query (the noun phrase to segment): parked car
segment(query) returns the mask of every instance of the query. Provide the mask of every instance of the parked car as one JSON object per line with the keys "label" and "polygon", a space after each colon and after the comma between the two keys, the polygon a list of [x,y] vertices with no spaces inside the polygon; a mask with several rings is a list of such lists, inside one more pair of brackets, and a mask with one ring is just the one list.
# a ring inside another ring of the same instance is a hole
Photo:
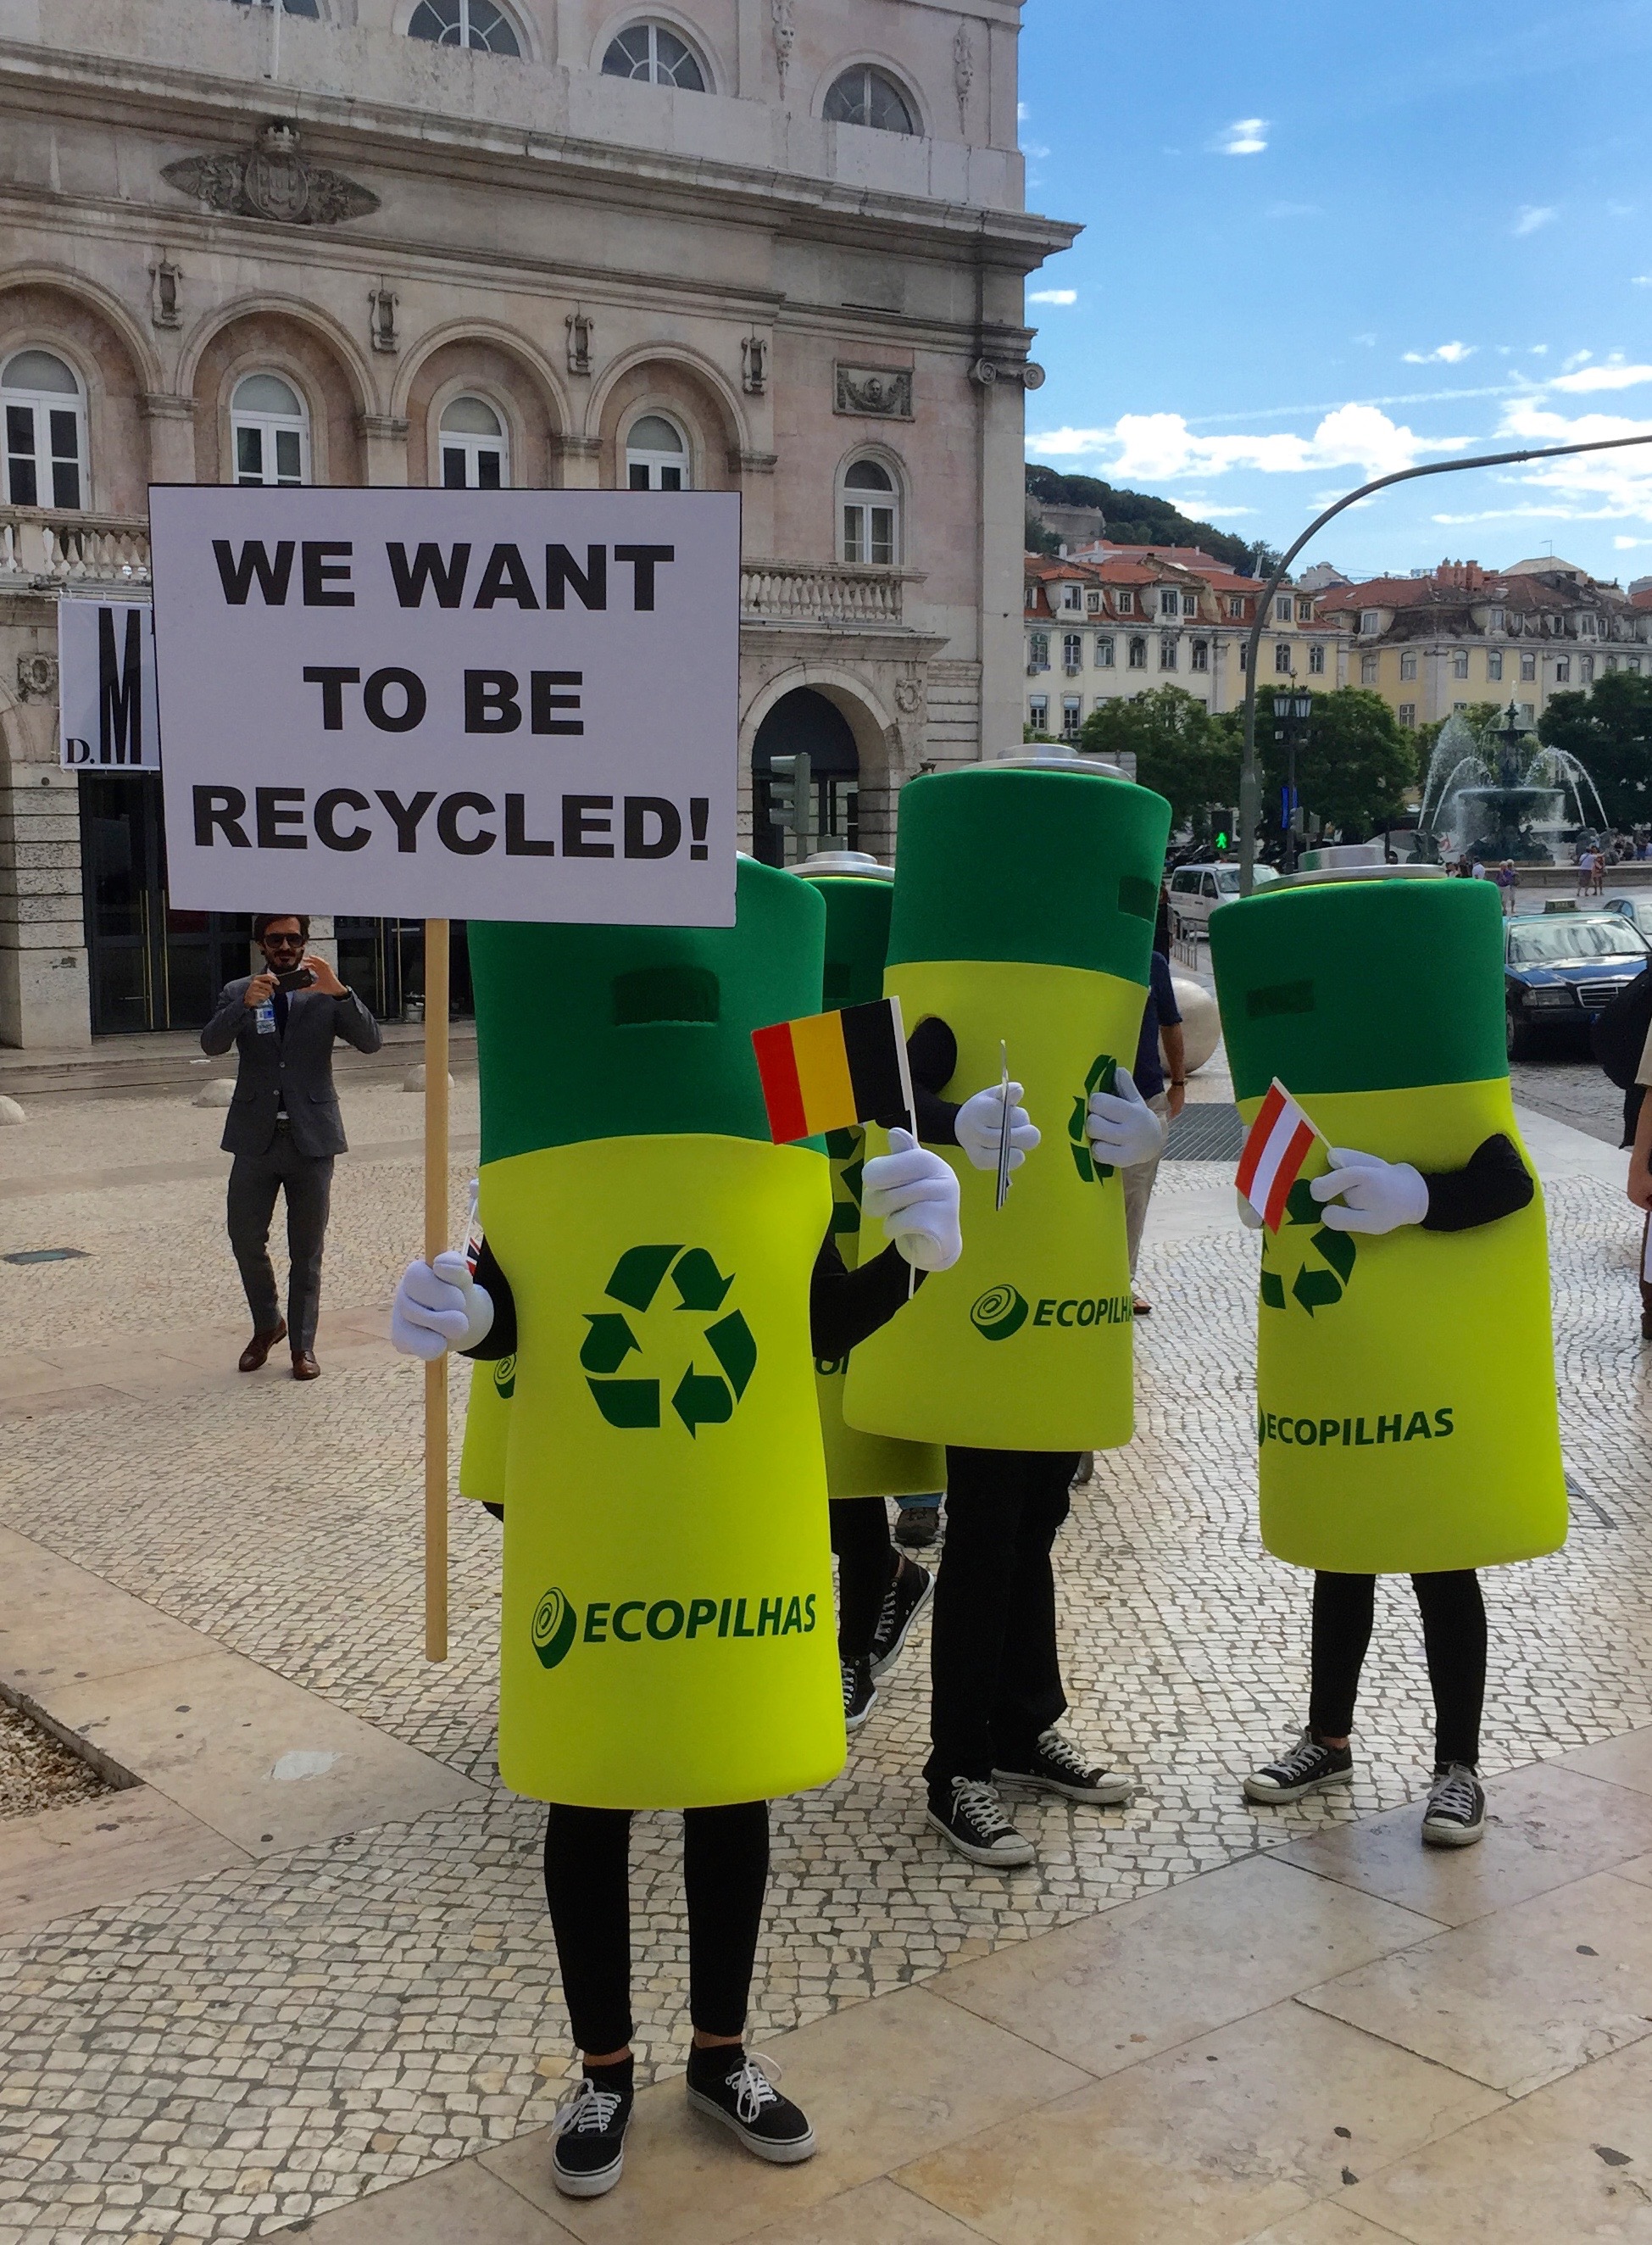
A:
{"label": "parked car", "polygon": [[[1236,899],[1240,893],[1240,869],[1236,862],[1183,865],[1172,873],[1169,883],[1169,913],[1172,936],[1177,939],[1205,933],[1211,912],[1221,904]],[[1279,878],[1275,868],[1257,864],[1253,872],[1256,887]]]}
{"label": "parked car", "polygon": [[1551,908],[1540,915],[1517,915],[1506,923],[1506,994],[1507,1049],[1510,1059],[1527,1059],[1564,1031],[1585,1029],[1652,960],[1652,946],[1635,921],[1619,912]]}
{"label": "parked car", "polygon": [[1601,909],[1618,913],[1632,921],[1644,936],[1652,941],[1652,890],[1605,894],[1599,901]]}

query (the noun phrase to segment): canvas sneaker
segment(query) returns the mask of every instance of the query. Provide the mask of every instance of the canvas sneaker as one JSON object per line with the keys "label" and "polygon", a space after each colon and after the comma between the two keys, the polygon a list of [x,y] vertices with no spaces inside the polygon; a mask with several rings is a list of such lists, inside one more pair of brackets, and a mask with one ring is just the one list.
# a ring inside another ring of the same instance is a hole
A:
{"label": "canvas sneaker", "polygon": [[872,1680],[872,1672],[870,1661],[863,1656],[856,1661],[840,1659],[843,1714],[846,1731],[851,1735],[864,1725],[877,1702],[877,1693]]}
{"label": "canvas sneaker", "polygon": [[610,2090],[586,2076],[560,2099],[552,2125],[554,2140],[552,2163],[552,2181],[560,2194],[572,2198],[593,2198],[607,2194],[620,2180],[623,2167],[625,2139],[633,2113],[633,2095],[630,2090]]}
{"label": "canvas sneaker", "polygon": [[1097,1806],[1117,1805],[1130,1799],[1134,1782],[1127,1776],[1087,1764],[1076,1747],[1056,1729],[1051,1727],[1040,1734],[1025,1766],[994,1767],[993,1777],[996,1784],[1054,1793],[1068,1799]]}
{"label": "canvas sneaker", "polygon": [[870,1675],[879,1679],[897,1660],[915,1620],[932,1594],[933,1574],[904,1555],[897,1560],[875,1627],[870,1651]]}
{"label": "canvas sneaker", "polygon": [[993,1867],[1013,1868],[1033,1862],[1034,1845],[1018,1830],[1006,1814],[994,1784],[956,1776],[943,1791],[931,1791],[927,1811],[927,1824],[944,1836],[955,1850],[972,1862]]}
{"label": "canvas sneaker", "polygon": [[1320,1742],[1305,1727],[1295,1743],[1273,1761],[1244,1778],[1242,1792],[1253,1802],[1275,1805],[1290,1802],[1332,1785],[1351,1782],[1353,1760],[1350,1747],[1333,1748]]}
{"label": "canvas sneaker", "polygon": [[1437,1767],[1421,1828],[1423,1842],[1434,1847],[1461,1848],[1478,1843],[1484,1836],[1486,1809],[1485,1793],[1473,1767],[1460,1762]]}
{"label": "canvas sneaker", "polygon": [[775,2089],[766,2063],[747,2055],[742,2048],[730,2047],[691,2052],[687,2089],[689,2104],[728,2127],[752,2153],[771,2164],[797,2164],[812,2158],[816,2147],[813,2129],[802,2110]]}

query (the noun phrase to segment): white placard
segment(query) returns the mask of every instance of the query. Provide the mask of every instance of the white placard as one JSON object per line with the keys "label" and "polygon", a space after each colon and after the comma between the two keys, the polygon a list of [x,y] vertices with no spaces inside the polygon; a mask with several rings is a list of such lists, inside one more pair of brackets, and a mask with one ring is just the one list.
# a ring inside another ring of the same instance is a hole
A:
{"label": "white placard", "polygon": [[160,764],[154,646],[149,604],[65,597],[58,602],[60,765],[64,769],[115,772],[159,771]]}
{"label": "white placard", "polygon": [[159,682],[166,739],[165,797],[170,899],[183,908],[726,926],[734,921],[736,829],[740,505],[737,494],[156,486],[150,492]]}

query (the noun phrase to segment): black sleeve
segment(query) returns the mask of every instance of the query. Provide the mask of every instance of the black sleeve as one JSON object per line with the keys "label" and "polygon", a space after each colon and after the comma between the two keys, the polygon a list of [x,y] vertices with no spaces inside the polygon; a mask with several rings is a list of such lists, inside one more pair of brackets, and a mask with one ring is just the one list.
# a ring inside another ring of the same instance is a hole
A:
{"label": "black sleeve", "polygon": [[[850,1272],[829,1232],[823,1244],[812,1272],[809,1302],[811,1345],[815,1358],[824,1362],[836,1361],[890,1319],[905,1304],[911,1291],[911,1268],[892,1245],[873,1260]],[[921,1285],[925,1274],[918,1271],[916,1283]]]}
{"label": "black sleeve", "polygon": [[922,1143],[957,1145],[955,1124],[958,1106],[938,1096],[941,1088],[950,1082],[958,1066],[957,1040],[947,1023],[940,1016],[929,1016],[919,1023],[908,1040],[908,1055],[917,1109],[917,1134]]}
{"label": "black sleeve", "polygon": [[477,1360],[493,1362],[515,1353],[517,1344],[517,1316],[511,1288],[494,1255],[490,1243],[484,1235],[475,1273],[476,1284],[489,1294],[494,1307],[493,1321],[488,1333],[474,1348],[458,1353]]}
{"label": "black sleeve", "polygon": [[1429,1206],[1422,1228],[1445,1231],[1463,1231],[1491,1223],[1527,1206],[1535,1196],[1533,1180],[1515,1146],[1506,1134],[1497,1133],[1484,1140],[1461,1170],[1424,1174],[1429,1194]]}

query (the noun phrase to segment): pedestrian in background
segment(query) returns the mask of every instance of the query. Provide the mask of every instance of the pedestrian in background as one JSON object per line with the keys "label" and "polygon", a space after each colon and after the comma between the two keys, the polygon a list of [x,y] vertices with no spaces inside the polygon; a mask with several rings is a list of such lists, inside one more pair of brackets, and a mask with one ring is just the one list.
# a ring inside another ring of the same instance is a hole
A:
{"label": "pedestrian in background", "polygon": [[[215,1056],[238,1046],[238,1073],[220,1145],[234,1156],[227,1188],[227,1227],[254,1322],[253,1337],[238,1360],[243,1373],[261,1369],[275,1344],[289,1340],[294,1379],[308,1381],[320,1374],[314,1350],[334,1157],[348,1149],[332,1074],[332,1046],[339,1037],[367,1054],[382,1048],[382,1031],[372,1014],[321,955],[308,951],[308,917],[278,913],[256,916],[252,934],[265,960],[264,972],[227,983],[200,1040],[204,1052]],[[289,1274],[287,1318],[283,1321],[267,1243],[276,1197],[286,1193]]]}
{"label": "pedestrian in background", "polygon": [[[1169,1125],[1185,1103],[1186,1068],[1184,1034],[1167,957],[1156,947],[1150,957],[1150,980],[1132,1075],[1138,1090],[1162,1123],[1167,1139]],[[1161,1157],[1125,1167],[1122,1173],[1129,1266],[1133,1287],[1145,1218]],[[1133,1312],[1138,1317],[1150,1313],[1151,1304],[1137,1292]],[[1165,1061],[1169,1063],[1168,1082],[1165,1074]]]}
{"label": "pedestrian in background", "polygon": [[1518,875],[1512,861],[1505,859],[1493,878],[1500,889],[1505,917],[1513,916],[1516,909],[1516,898]]}

